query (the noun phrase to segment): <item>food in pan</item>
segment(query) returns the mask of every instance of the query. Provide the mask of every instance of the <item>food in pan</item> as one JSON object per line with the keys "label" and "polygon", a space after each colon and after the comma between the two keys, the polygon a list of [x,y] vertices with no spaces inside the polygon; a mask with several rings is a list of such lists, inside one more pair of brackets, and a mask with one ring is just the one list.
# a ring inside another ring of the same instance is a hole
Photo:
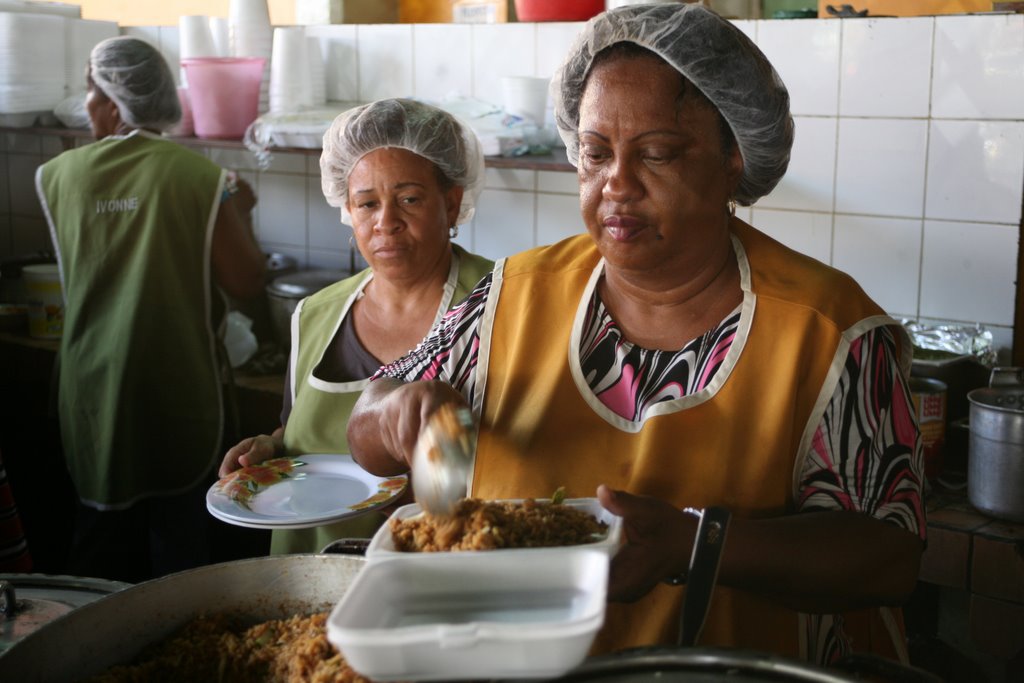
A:
{"label": "food in pan", "polygon": [[327,613],[321,613],[310,616],[295,616],[286,619],[265,621],[249,627],[227,615],[206,616],[195,619],[169,638],[150,647],[132,663],[113,667],[98,676],[88,679],[85,683],[125,683],[141,681],[152,683],[190,681],[213,681],[223,683],[370,683],[368,679],[357,674],[327,640],[325,628]]}
{"label": "food in pan", "polygon": [[391,518],[390,528],[396,549],[405,552],[425,552],[547,547],[579,545],[600,540],[607,532],[609,526],[584,510],[560,503],[561,497],[557,491],[552,501],[529,499],[519,502],[499,501],[487,502],[472,497],[460,500],[451,516],[440,516],[427,513],[403,519]]}

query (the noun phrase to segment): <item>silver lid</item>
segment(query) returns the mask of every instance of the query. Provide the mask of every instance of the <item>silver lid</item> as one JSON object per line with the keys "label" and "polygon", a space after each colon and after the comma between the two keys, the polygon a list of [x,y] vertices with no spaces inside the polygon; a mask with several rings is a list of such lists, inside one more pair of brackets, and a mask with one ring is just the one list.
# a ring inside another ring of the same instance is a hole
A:
{"label": "silver lid", "polygon": [[131,586],[127,583],[96,578],[56,575],[12,573],[14,574],[0,574],[0,653],[35,630],[74,609],[109,594]]}
{"label": "silver lid", "polygon": [[342,279],[348,277],[348,273],[340,270],[306,270],[292,273],[275,278],[268,286],[268,291],[275,295],[287,298],[300,299],[316,292]]}

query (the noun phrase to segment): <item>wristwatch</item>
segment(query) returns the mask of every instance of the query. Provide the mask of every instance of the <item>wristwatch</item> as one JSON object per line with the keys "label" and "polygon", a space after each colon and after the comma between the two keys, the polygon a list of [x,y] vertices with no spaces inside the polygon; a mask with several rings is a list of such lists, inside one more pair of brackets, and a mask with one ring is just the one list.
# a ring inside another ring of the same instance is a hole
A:
{"label": "wristwatch", "polygon": [[[689,566],[681,572],[670,576],[662,580],[662,583],[669,585],[676,586],[685,585],[687,582],[689,571]],[[681,512],[697,517],[699,523],[703,516],[703,510],[690,507],[684,507]]]}

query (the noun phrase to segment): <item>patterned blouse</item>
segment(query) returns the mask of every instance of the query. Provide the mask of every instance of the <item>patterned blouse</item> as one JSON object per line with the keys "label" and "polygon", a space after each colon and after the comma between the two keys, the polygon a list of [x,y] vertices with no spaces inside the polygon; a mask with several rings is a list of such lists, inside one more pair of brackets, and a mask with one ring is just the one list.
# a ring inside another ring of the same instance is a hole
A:
{"label": "patterned blouse", "polygon": [[[843,374],[814,436],[810,452],[804,457],[797,503],[801,511],[839,510],[864,512],[925,538],[925,517],[922,497],[923,467],[909,391],[898,365],[893,333],[883,326],[870,331],[852,342]],[[595,290],[587,311],[581,339],[580,361],[589,386],[606,406],[621,417],[638,422],[652,405],[701,391],[712,380],[734,341],[740,318],[740,306],[731,312],[718,326],[676,351],[647,350],[626,341]],[[385,376],[407,381],[441,379],[460,391],[472,406],[475,394],[479,345],[479,326],[493,278],[488,274],[462,303],[451,310],[423,342],[406,356],[380,369],[373,378]]]}

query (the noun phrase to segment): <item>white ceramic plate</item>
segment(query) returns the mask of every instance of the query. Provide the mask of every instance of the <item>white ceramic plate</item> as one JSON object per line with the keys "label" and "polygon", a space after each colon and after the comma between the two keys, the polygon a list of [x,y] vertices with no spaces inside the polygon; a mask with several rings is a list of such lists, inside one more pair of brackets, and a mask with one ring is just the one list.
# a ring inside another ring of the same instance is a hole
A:
{"label": "white ceramic plate", "polygon": [[208,511],[218,519],[239,526],[254,528],[291,529],[312,527],[357,516],[386,505],[398,497],[406,488],[408,481],[405,475],[383,478],[366,473],[348,454],[312,454],[293,459],[275,459],[261,465],[242,469],[218,481],[208,490],[206,498]]}

